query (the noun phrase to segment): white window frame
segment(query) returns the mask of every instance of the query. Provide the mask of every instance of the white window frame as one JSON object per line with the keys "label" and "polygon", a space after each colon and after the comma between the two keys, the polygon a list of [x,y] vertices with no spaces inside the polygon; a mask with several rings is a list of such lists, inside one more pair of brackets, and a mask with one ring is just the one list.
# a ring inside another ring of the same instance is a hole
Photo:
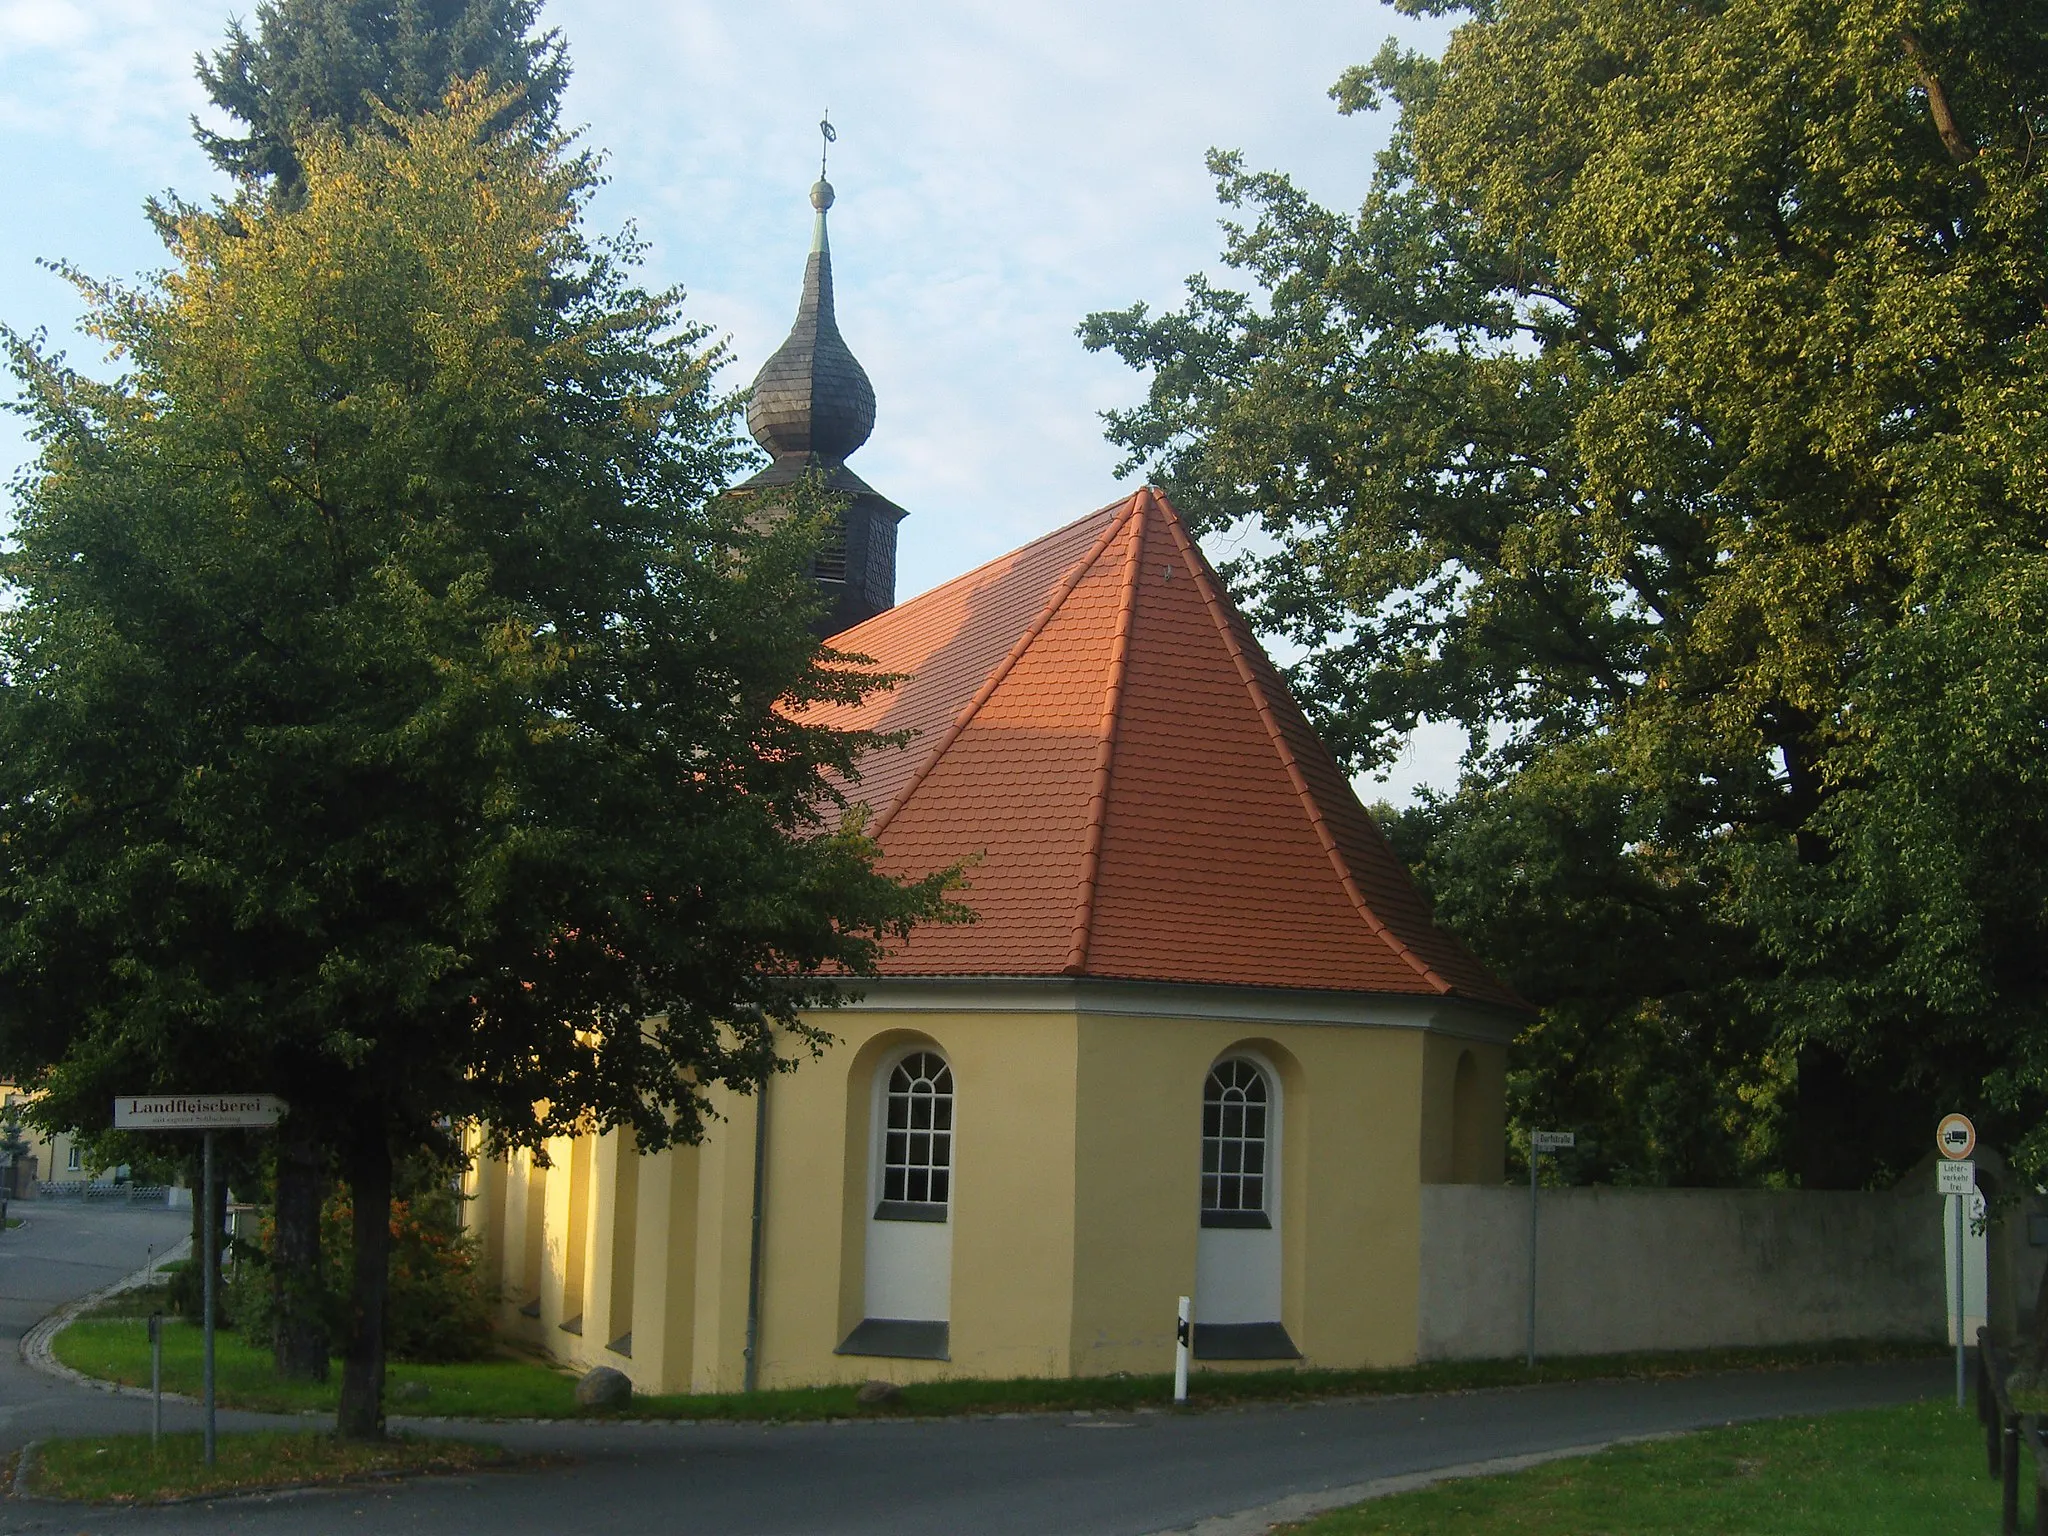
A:
{"label": "white window frame", "polygon": [[[1200,1112],[1204,1118],[1201,1127],[1198,1196],[1201,1225],[1214,1228],[1240,1227],[1276,1230],[1280,1225],[1280,1208],[1284,1095],[1279,1073],[1261,1053],[1244,1049],[1231,1049],[1216,1057],[1205,1070],[1201,1090]],[[1226,1064],[1241,1061],[1251,1066],[1262,1078],[1266,1094],[1260,1206],[1254,1210],[1213,1210],[1208,1207],[1206,1190],[1208,1137],[1206,1119],[1208,1105],[1207,1088],[1211,1077]]]}
{"label": "white window frame", "polygon": [[74,1141],[67,1149],[67,1171],[82,1171],[82,1152],[80,1146]]}
{"label": "white window frame", "polygon": [[[934,1042],[913,1042],[891,1052],[878,1063],[871,1081],[870,1112],[868,1213],[872,1219],[950,1223],[957,1186],[957,1164],[959,1096],[957,1076],[949,1055]],[[912,1057],[922,1054],[934,1055],[945,1068],[950,1080],[948,1125],[944,1132],[948,1139],[946,1172],[947,1198],[944,1202],[892,1201],[885,1199],[887,1156],[889,1082],[897,1069]]]}

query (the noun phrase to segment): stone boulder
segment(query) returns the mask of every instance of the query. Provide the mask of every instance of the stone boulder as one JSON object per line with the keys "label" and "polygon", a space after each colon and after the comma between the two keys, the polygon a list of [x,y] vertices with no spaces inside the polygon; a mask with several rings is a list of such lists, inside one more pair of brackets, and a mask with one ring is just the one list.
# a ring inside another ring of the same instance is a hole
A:
{"label": "stone boulder", "polygon": [[612,1409],[622,1407],[630,1402],[633,1390],[631,1378],[615,1368],[600,1366],[590,1370],[579,1379],[575,1391],[575,1399],[579,1406],[596,1409]]}
{"label": "stone boulder", "polygon": [[869,1407],[882,1407],[900,1404],[903,1395],[900,1387],[890,1382],[879,1380],[868,1380],[856,1390],[855,1399],[858,1404]]}

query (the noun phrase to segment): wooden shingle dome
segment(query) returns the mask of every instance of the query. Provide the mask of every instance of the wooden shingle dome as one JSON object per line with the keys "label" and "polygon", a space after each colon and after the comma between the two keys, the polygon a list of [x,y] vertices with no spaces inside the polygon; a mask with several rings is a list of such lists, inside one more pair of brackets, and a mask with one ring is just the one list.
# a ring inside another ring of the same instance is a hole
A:
{"label": "wooden shingle dome", "polygon": [[876,395],[867,374],[841,336],[836,319],[826,214],[834,202],[833,188],[822,177],[810,191],[815,223],[796,320],[789,335],[756,376],[747,412],[748,429],[773,462],[732,491],[737,497],[756,498],[771,517],[787,488],[813,475],[846,503],[833,538],[814,564],[813,573],[829,604],[818,629],[825,635],[860,622],[893,607],[897,526],[906,511],[875,491],[843,462],[868,440],[876,420]]}

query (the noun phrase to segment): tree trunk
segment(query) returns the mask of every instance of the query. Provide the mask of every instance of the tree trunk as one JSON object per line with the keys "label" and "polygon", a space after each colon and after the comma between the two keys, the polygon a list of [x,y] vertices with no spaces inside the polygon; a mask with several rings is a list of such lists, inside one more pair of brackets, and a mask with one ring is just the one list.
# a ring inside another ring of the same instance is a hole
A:
{"label": "tree trunk", "polygon": [[350,1150],[347,1171],[353,1206],[352,1289],[349,1306],[350,1321],[337,1418],[337,1435],[343,1440],[372,1441],[384,1439],[385,1313],[388,1286],[389,1230],[393,1174],[390,1146],[381,1125],[364,1129]]}
{"label": "tree trunk", "polygon": [[327,1172],[327,1157],[310,1124],[287,1113],[279,1130],[272,1260],[274,1369],[281,1379],[324,1382],[329,1376],[329,1346],[320,1245],[320,1217]]}
{"label": "tree trunk", "polygon": [[216,1299],[226,1294],[220,1281],[226,1246],[225,1231],[228,1181],[224,1171],[225,1160],[217,1156],[215,1185],[211,1207],[206,1199],[199,1155],[195,1151],[188,1160],[188,1180],[192,1193],[192,1209],[190,1270],[195,1282],[190,1293],[188,1320],[194,1323],[203,1323],[204,1270],[207,1220],[213,1221],[216,1240],[214,1244],[215,1290]]}

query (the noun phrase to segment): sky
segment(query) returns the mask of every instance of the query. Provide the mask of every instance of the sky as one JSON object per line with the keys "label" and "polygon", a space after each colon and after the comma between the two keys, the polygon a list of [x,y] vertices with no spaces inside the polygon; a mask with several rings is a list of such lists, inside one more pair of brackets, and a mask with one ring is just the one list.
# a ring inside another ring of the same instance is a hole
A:
{"label": "sky", "polygon": [[[1444,29],[1370,0],[876,0],[858,6],[814,0],[549,0],[542,20],[566,35],[574,71],[564,116],[607,156],[608,181],[591,210],[600,230],[631,222],[648,243],[647,280],[686,287],[689,313],[729,343],[731,384],[746,383],[790,327],[807,247],[822,114],[834,121],[832,238],[840,329],[877,388],[878,426],[852,467],[911,514],[900,529],[899,598],[909,597],[1118,497],[1120,453],[1104,439],[1100,413],[1141,400],[1145,381],[1111,356],[1086,353],[1074,333],[1085,314],[1142,300],[1155,309],[1178,305],[1189,273],[1218,271],[1221,214],[1203,160],[1211,146],[1241,150],[1253,167],[1285,170],[1324,204],[1352,209],[1364,196],[1387,122],[1339,115],[1326,93],[1345,66],[1369,60],[1387,38],[1437,52]],[[141,203],[165,189],[196,199],[227,189],[189,136],[192,115],[219,127],[191,70],[194,53],[217,45],[228,16],[254,7],[206,0],[0,0],[0,320],[21,331],[43,328],[83,366],[96,358],[74,335],[77,295],[41,262],[63,259],[98,277],[133,277],[162,263]],[[1419,784],[1449,785],[1463,735],[1426,724],[1386,780],[1360,788],[1402,804]],[[0,478],[11,477],[29,452],[15,424],[0,421]]]}

